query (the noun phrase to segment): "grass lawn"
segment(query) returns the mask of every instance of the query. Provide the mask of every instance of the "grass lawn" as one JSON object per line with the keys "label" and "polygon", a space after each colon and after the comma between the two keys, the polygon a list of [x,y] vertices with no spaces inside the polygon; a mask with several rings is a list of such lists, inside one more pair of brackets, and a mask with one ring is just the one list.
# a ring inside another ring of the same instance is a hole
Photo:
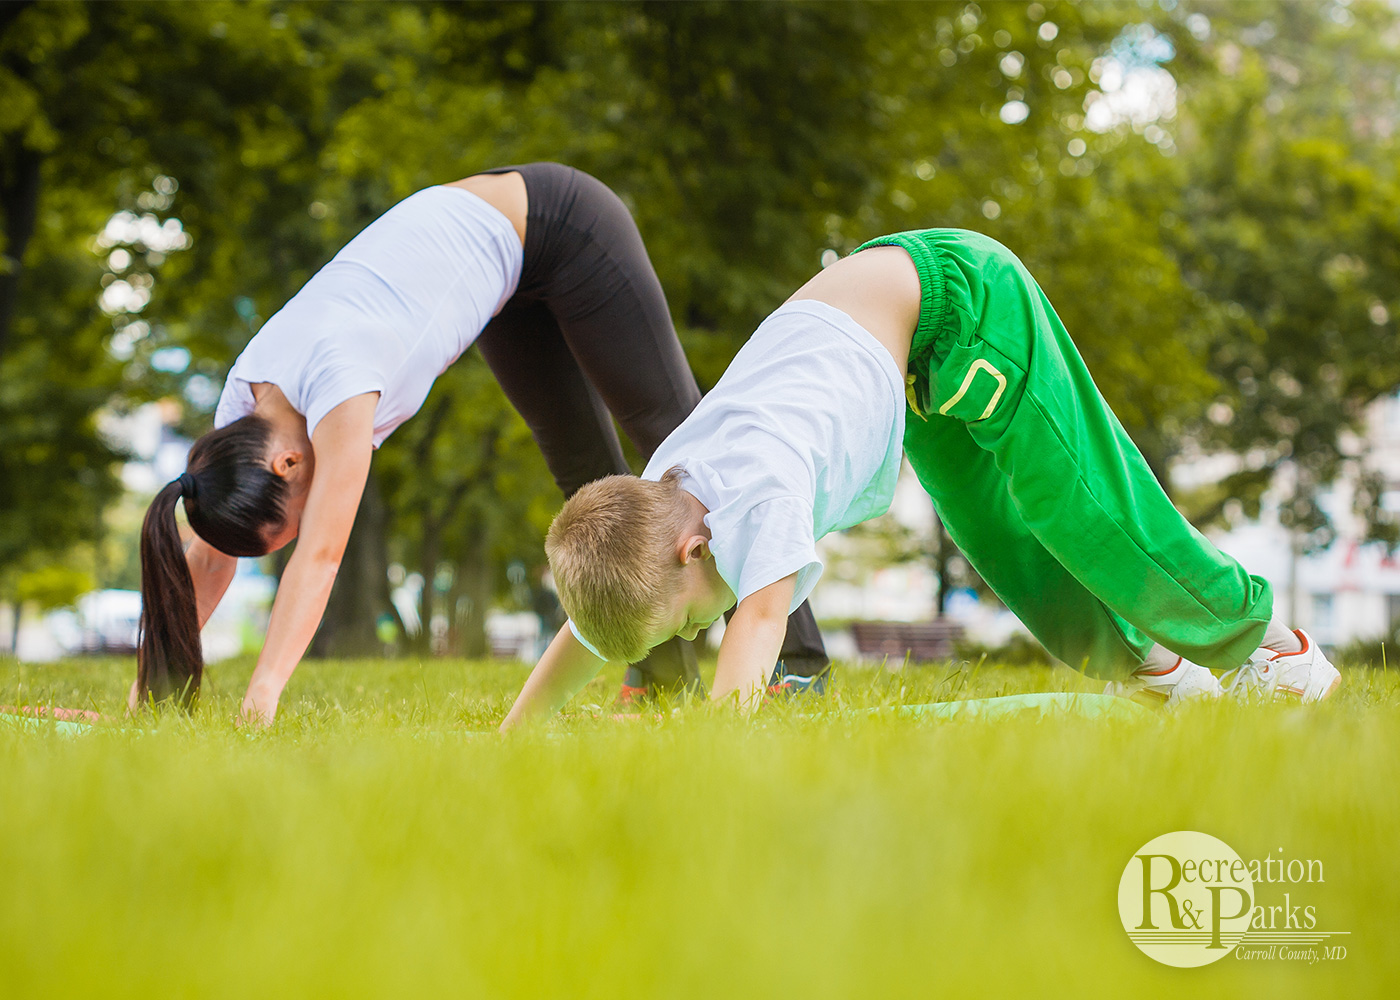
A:
{"label": "grass lawn", "polygon": [[[1246,996],[1392,995],[1400,976],[1400,672],[1351,669],[1337,697],[1319,708],[1207,706],[1144,722],[1060,718],[946,723],[856,711],[864,707],[1035,690],[1097,690],[1069,670],[994,667],[840,671],[826,717],[779,705],[750,723],[701,708],[622,724],[600,712],[619,678],[599,680],[549,729],[506,740],[489,735],[526,676],[524,667],[493,662],[307,662],[296,674],[274,729],[250,737],[229,722],[252,664],[217,664],[196,717],[167,716],[143,734],[106,726],[80,738],[0,729],[0,997],[326,996],[617,997]],[[1133,947],[1117,917],[1117,884],[1134,852],[1155,836],[1182,828],[1214,834],[1248,858],[1320,859],[1325,883],[1258,887],[1258,902],[1313,905],[1319,929],[1349,931],[1344,961],[1224,960],[1197,970],[1160,966]],[[120,709],[134,665],[94,660],[35,667],[0,661],[0,702]]]}

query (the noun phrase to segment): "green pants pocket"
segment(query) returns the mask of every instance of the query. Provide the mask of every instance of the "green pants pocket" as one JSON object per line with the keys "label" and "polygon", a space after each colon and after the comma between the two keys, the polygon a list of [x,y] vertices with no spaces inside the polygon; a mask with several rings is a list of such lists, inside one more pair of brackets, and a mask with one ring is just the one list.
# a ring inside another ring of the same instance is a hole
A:
{"label": "green pants pocket", "polygon": [[970,424],[988,421],[995,423],[1013,409],[1025,384],[1022,371],[1002,354],[978,337],[955,345],[945,360],[933,373],[929,395],[929,406],[932,411]]}

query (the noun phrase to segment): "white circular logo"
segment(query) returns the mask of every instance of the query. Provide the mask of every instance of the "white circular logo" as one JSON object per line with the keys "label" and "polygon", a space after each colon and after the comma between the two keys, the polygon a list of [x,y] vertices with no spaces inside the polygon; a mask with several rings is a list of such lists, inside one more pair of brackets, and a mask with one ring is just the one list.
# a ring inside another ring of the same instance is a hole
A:
{"label": "white circular logo", "polygon": [[1163,964],[1179,967],[1195,967],[1210,964],[1229,954],[1249,929],[1255,888],[1247,866],[1233,849],[1215,837],[1195,831],[1179,831],[1162,835],[1146,843],[1129,860],[1120,881],[1118,897],[1120,917],[1130,939],[1145,954]]}

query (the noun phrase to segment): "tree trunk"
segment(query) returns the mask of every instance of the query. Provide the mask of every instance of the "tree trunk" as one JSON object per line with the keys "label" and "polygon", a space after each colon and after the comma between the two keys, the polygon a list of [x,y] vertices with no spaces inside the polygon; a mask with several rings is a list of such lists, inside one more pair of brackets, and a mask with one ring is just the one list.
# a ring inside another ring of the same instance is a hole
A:
{"label": "tree trunk", "polygon": [[493,574],[489,559],[486,532],[478,527],[473,528],[465,560],[458,568],[461,595],[466,598],[466,609],[459,619],[461,656],[471,659],[480,659],[491,655],[486,629],[486,616],[493,594]]}
{"label": "tree trunk", "polygon": [[308,652],[315,657],[382,656],[384,647],[376,632],[380,616],[386,613],[392,614],[387,571],[386,512],[375,476],[371,470],[323,620]]}
{"label": "tree trunk", "polygon": [[952,542],[945,529],[942,521],[935,510],[934,517],[934,570],[936,579],[935,618],[940,618],[945,614],[948,586],[948,562]]}
{"label": "tree trunk", "polygon": [[440,556],[441,525],[431,514],[425,503],[421,515],[421,539],[419,563],[419,572],[423,579],[419,608],[420,625],[418,634],[412,640],[411,647],[418,656],[427,656],[432,654],[431,622],[435,603],[435,579]]}
{"label": "tree trunk", "polygon": [[0,210],[3,214],[5,243],[0,261],[0,361],[6,353],[18,299],[23,257],[35,229],[38,211],[42,154],[25,147],[17,134],[7,134],[0,144],[4,151],[0,155]]}

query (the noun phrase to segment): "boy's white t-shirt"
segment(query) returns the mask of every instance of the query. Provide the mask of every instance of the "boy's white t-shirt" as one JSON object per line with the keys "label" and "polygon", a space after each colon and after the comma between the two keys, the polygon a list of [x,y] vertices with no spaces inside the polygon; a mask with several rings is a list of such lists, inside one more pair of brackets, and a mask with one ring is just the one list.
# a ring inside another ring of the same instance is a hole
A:
{"label": "boy's white t-shirt", "polygon": [[889,510],[901,464],[905,413],[903,380],[893,357],[871,334],[841,310],[813,299],[785,303],[764,321],[695,410],[658,448],[641,477],[656,482],[673,466],[685,470],[681,485],[710,510],[704,521],[712,533],[711,548],[720,574],[739,600],[795,572],[798,576],[790,611],[806,600],[823,570],[814,542],[828,533],[857,525]]}
{"label": "boy's white t-shirt", "polygon": [[232,367],[214,415],[216,428],[254,412],[253,382],[277,384],[293,407],[306,418],[308,437],[331,409],[358,394],[379,391],[372,436],[375,447],[422,406],[435,379],[468,348],[517,288],[523,264],[522,242],[508,218],[484,200],[458,187],[435,186],[419,191],[390,209],[353,239],[258,330]]}

